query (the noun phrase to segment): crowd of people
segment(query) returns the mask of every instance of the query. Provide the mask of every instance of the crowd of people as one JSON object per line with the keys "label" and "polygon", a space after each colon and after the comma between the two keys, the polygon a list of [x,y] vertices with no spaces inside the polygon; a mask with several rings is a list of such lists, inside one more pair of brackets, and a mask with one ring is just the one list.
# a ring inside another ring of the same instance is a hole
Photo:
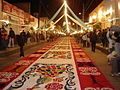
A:
{"label": "crowd of people", "polygon": [[41,40],[48,41],[46,42],[51,42],[58,38],[59,36],[59,35],[48,32],[46,32],[46,36],[46,38],[44,34],[45,34],[45,33],[41,32],[41,33],[38,31],[30,33],[29,31],[25,32],[23,29],[19,35],[17,33],[16,35],[14,31],[11,27],[7,33],[7,29],[6,31],[5,28],[0,28],[0,50],[5,50],[7,48],[12,48],[16,46],[14,45],[18,45],[20,48],[20,57],[24,57],[24,50],[23,49],[24,45],[29,44],[33,42],[39,42]]}
{"label": "crowd of people", "polygon": [[99,30],[95,30],[91,32],[88,32],[80,34],[76,34],[75,36],[76,40],[78,43],[82,43],[82,46],[85,47],[90,47],[91,45],[91,51],[94,52],[95,52],[96,47],[96,43],[98,43],[98,44],[103,46],[103,48],[106,47],[110,48],[108,50],[109,53],[107,57],[108,57],[108,64],[111,65],[112,69],[111,72],[111,76],[120,76],[120,32],[118,31],[112,30],[109,28],[110,29]]}
{"label": "crowd of people", "polygon": [[11,27],[7,33],[7,29],[6,31],[5,28],[0,28],[0,50],[5,50],[7,48],[11,48],[15,47],[15,45],[21,46],[20,47],[20,52],[21,52],[20,56],[24,56],[23,50],[23,46],[26,44],[33,42],[39,42],[40,40],[44,40],[44,37],[42,33],[37,33],[39,32],[35,33],[36,32],[30,33],[29,31],[25,32],[24,30],[22,31],[21,32],[19,35],[17,33],[16,35],[14,31]]}

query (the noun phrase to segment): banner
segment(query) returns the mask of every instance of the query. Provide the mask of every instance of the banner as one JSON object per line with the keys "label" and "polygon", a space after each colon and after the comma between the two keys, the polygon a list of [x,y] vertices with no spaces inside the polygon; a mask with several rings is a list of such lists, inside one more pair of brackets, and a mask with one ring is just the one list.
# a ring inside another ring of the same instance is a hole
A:
{"label": "banner", "polygon": [[19,12],[19,16],[20,18],[24,18],[24,11],[20,9]]}
{"label": "banner", "polygon": [[10,14],[14,15],[15,16],[19,16],[19,9],[15,6],[12,5],[12,9],[10,10],[12,10]]}

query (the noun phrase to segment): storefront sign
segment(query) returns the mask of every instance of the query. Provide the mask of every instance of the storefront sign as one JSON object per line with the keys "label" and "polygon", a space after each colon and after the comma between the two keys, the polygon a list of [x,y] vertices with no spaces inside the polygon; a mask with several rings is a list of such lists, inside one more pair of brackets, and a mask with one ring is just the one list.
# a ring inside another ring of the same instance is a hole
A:
{"label": "storefront sign", "polygon": [[30,15],[28,13],[24,12],[24,17],[26,21],[30,21]]}
{"label": "storefront sign", "polygon": [[12,9],[11,13],[16,16],[19,16],[19,9],[17,7],[13,6],[12,5]]}
{"label": "storefront sign", "polygon": [[24,18],[24,11],[23,10],[19,10],[19,17]]}
{"label": "storefront sign", "polygon": [[11,11],[12,8],[12,5],[4,1],[3,2],[3,11],[9,13],[11,13],[12,9]]}
{"label": "storefront sign", "polygon": [[34,18],[30,18],[30,22],[34,22],[35,21]]}
{"label": "storefront sign", "polygon": [[9,16],[5,13],[3,13],[3,15],[2,19],[5,20],[9,20]]}
{"label": "storefront sign", "polygon": [[24,19],[19,19],[19,24],[23,25],[24,23]]}
{"label": "storefront sign", "polygon": [[[13,15],[16,16],[23,18],[24,18],[25,14],[24,16],[24,11],[20,9],[15,6],[8,3],[4,1],[3,2],[3,11]],[[28,15],[29,15],[29,14],[28,13]],[[28,16],[27,15],[27,17],[28,17]]]}

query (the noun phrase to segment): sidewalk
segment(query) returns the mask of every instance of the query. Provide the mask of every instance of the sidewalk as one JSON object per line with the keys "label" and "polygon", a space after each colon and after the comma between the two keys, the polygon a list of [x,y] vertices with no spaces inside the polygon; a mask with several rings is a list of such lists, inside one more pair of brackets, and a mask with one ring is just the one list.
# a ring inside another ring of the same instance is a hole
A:
{"label": "sidewalk", "polygon": [[[17,45],[16,44],[14,48],[8,48],[5,50],[1,50],[0,53],[0,57],[3,57],[11,55],[19,51],[19,46]],[[42,40],[38,42],[32,42],[28,44],[27,43],[24,47],[24,50],[29,49],[31,47],[33,47],[46,41]]]}

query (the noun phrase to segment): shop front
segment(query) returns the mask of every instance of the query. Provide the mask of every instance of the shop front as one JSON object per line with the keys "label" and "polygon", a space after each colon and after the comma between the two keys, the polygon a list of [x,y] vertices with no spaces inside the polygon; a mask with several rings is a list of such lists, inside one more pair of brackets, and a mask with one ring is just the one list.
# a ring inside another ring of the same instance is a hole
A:
{"label": "shop front", "polygon": [[25,12],[24,11],[18,8],[17,7],[10,4],[4,1],[3,0],[3,4],[2,7],[3,5],[2,19],[3,23],[1,24],[5,27],[3,28],[7,28],[6,29],[9,33],[9,29],[10,27],[13,28],[13,29],[15,33],[16,34],[20,34],[20,31],[24,28],[22,27],[25,23],[25,17],[24,19],[25,14],[24,16]]}
{"label": "shop front", "polygon": [[115,21],[116,17],[115,12],[115,7],[114,0],[105,0],[101,2],[89,15],[89,22],[92,23],[101,23],[101,29],[105,29],[111,27],[111,26],[116,24],[116,19]]}

